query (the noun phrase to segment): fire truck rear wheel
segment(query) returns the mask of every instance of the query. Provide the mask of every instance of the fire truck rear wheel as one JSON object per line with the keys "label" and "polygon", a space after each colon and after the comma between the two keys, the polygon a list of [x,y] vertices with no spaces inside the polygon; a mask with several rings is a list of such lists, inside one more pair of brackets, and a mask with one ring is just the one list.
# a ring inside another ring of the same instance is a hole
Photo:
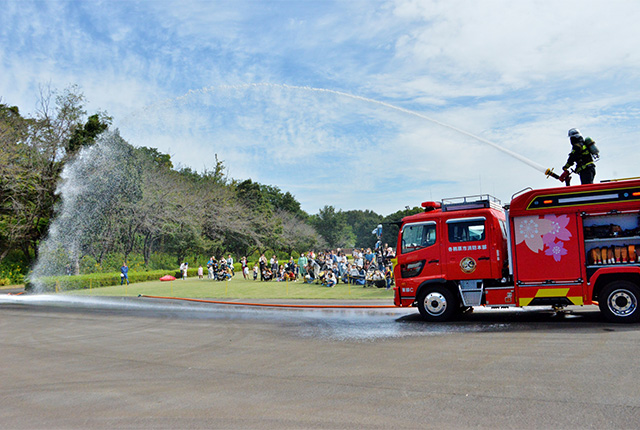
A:
{"label": "fire truck rear wheel", "polygon": [[602,313],[605,318],[612,322],[632,323],[640,320],[640,310],[638,308],[640,297],[640,289],[637,284],[627,281],[621,280],[608,283],[602,290],[599,295],[599,306]]}
{"label": "fire truck rear wheel", "polygon": [[459,307],[457,297],[450,290],[443,286],[434,286],[423,290],[420,295],[417,302],[420,313],[425,320],[437,322],[440,321],[446,321],[452,318],[455,314]]}

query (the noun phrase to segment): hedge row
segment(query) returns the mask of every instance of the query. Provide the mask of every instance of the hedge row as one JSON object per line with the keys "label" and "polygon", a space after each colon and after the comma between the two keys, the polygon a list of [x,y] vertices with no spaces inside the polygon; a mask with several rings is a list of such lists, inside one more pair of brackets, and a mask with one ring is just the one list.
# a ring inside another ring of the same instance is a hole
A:
{"label": "hedge row", "polygon": [[[100,273],[72,276],[59,276],[43,277],[36,280],[31,279],[25,284],[25,291],[47,291],[68,290],[85,289],[120,285],[121,279],[119,271],[115,273]],[[128,276],[130,283],[152,281],[157,281],[161,277],[167,274],[179,278],[181,275],[179,271],[163,270],[157,270],[145,272],[129,272]],[[197,276],[197,268],[191,268],[187,271],[189,277]]]}

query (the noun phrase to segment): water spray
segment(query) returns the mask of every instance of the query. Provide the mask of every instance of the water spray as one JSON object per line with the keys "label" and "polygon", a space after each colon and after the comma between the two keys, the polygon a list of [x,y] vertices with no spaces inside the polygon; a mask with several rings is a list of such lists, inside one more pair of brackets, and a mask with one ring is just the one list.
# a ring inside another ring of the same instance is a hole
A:
{"label": "water spray", "polygon": [[191,90],[182,96],[179,97],[175,100],[180,100],[185,99],[195,94],[204,94],[216,90],[231,89],[236,90],[261,87],[308,91],[322,93],[332,94],[357,100],[375,104],[400,112],[426,120],[432,123],[451,130],[469,137],[480,142],[488,145],[533,168],[548,176],[558,179],[560,177],[553,173],[552,169],[548,169],[537,163],[500,145],[496,143],[471,133],[423,114],[385,102],[340,91],[328,89],[305,86],[298,86],[285,84],[263,83],[253,83],[248,84],[208,87],[196,90]]}
{"label": "water spray", "polygon": [[[565,178],[553,172],[553,168],[546,168],[536,162],[498,144],[482,137],[441,121],[418,112],[397,106],[386,102],[341,91],[316,87],[271,83],[263,82],[265,83],[253,83],[233,85],[224,85],[205,87],[194,90],[190,90],[186,93],[173,99],[160,101],[154,104],[146,106],[144,109],[164,107],[178,101],[184,101],[195,95],[204,95],[218,91],[231,90],[243,90],[255,88],[264,88],[281,89],[331,94],[356,100],[374,104],[428,121],[441,127],[446,128],[490,146],[499,151],[517,160],[550,177],[563,181]],[[135,114],[128,116],[131,120]]]}

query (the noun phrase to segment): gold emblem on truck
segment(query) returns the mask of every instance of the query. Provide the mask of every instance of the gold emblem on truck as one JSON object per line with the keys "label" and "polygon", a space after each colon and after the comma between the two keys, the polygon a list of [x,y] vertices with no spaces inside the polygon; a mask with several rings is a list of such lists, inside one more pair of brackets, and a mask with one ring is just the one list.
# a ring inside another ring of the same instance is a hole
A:
{"label": "gold emblem on truck", "polygon": [[460,265],[461,269],[464,273],[471,273],[475,271],[476,267],[476,262],[473,258],[469,257],[465,257],[460,261]]}

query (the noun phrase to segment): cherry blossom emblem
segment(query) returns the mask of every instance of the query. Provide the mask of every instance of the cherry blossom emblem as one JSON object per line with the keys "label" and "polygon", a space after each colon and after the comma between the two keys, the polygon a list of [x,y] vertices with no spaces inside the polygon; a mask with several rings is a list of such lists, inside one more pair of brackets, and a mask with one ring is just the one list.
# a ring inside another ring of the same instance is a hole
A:
{"label": "cherry blossom emblem", "polygon": [[569,252],[564,247],[564,243],[570,240],[572,236],[570,231],[566,228],[569,222],[569,217],[565,215],[558,216],[554,215],[547,215],[543,217],[538,216],[522,217],[518,218],[515,224],[515,229],[516,245],[524,242],[529,249],[535,253],[544,250],[545,255],[552,256],[557,263],[560,259]]}

